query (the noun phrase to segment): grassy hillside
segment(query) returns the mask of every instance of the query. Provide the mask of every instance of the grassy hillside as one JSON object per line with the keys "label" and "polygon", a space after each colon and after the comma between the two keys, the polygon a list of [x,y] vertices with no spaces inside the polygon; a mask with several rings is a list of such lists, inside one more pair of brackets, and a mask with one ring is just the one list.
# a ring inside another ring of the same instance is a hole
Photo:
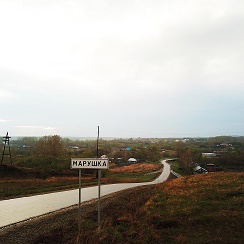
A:
{"label": "grassy hillside", "polygon": [[[73,243],[84,243],[84,239],[89,243],[142,243],[196,243],[200,244],[213,243],[243,243],[244,239],[243,229],[244,219],[243,213],[244,173],[225,173],[221,172],[187,177],[169,181],[159,186],[147,187],[133,195],[128,194],[114,200],[113,204],[108,205],[103,211],[103,224],[101,232],[99,236],[96,231],[96,215],[95,211],[83,220],[83,232],[75,240],[71,238]],[[71,237],[68,226],[62,238]]]}
{"label": "grassy hillside", "polygon": [[214,173],[182,178],[167,182],[166,184],[159,187],[156,194],[145,204],[144,211],[146,218],[146,222],[150,227],[150,236],[156,243],[160,243],[160,239],[164,239],[166,243],[243,243],[244,238],[243,231],[244,218],[243,213],[244,177],[244,173]]}

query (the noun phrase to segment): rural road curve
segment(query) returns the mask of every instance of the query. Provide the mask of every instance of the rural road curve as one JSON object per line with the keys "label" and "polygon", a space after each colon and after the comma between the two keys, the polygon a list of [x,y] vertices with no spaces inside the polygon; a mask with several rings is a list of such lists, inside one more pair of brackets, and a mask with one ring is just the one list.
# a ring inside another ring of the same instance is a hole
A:
{"label": "rural road curve", "polygon": [[[59,192],[45,194],[19,198],[4,200],[0,201],[0,228],[9,225],[29,219],[58,210],[62,208],[65,208],[73,205],[78,204],[79,197],[78,189],[74,189],[76,190],[71,190]],[[170,166],[164,159],[162,162],[164,166],[162,173],[158,178],[151,182],[137,183],[127,183],[104,185],[101,186],[101,196],[103,196],[122,190],[138,186],[154,184],[160,183],[166,181],[170,173]],[[95,187],[82,188],[81,193],[81,202],[85,202],[94,199],[98,198],[98,186],[93,186]]]}

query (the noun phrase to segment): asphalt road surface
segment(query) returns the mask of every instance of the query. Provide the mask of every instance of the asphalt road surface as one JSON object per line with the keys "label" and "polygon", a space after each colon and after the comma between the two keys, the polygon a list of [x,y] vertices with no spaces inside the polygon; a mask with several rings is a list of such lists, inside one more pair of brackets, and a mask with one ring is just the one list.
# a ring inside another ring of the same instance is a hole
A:
{"label": "asphalt road surface", "polygon": [[[27,197],[18,198],[0,201],[0,228],[6,226],[29,219],[45,214],[64,208],[77,204],[79,200],[79,190],[77,189],[75,190],[71,190],[59,192],[45,194]],[[101,185],[101,196],[103,196],[122,190],[139,186],[152,184],[156,184],[166,181],[170,173],[170,166],[163,159],[164,168],[161,174],[158,178],[151,182],[137,183],[125,183],[119,184]],[[95,187],[82,188],[81,193],[81,202],[85,202],[94,199],[98,198],[98,186],[93,186]]]}

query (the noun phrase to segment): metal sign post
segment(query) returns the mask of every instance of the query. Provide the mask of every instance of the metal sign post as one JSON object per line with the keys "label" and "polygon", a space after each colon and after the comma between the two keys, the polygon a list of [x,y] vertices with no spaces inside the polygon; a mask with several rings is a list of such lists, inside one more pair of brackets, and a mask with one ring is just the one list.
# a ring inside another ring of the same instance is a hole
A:
{"label": "metal sign post", "polygon": [[98,173],[98,231],[99,233],[101,229],[100,224],[101,226],[101,220],[99,219],[101,219],[100,215],[101,207],[101,171],[99,168]]}
{"label": "metal sign post", "polygon": [[79,226],[78,225],[79,232],[80,234],[81,228],[81,169],[79,169],[79,200],[78,215],[78,224]]}
{"label": "metal sign post", "polygon": [[79,169],[79,206],[78,215],[79,221],[78,219],[79,229],[79,233],[81,230],[81,169],[94,169],[98,170],[98,231],[100,231],[100,212],[101,204],[100,206],[101,190],[101,169],[108,169],[109,167],[109,162],[108,158],[71,158],[71,169]]}

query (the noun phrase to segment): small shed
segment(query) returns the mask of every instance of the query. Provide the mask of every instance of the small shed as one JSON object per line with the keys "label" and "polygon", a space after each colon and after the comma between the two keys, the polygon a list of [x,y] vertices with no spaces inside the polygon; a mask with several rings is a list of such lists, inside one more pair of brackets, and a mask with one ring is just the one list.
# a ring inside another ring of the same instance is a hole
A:
{"label": "small shed", "polygon": [[137,163],[137,160],[134,158],[129,158],[127,162],[130,163]]}

